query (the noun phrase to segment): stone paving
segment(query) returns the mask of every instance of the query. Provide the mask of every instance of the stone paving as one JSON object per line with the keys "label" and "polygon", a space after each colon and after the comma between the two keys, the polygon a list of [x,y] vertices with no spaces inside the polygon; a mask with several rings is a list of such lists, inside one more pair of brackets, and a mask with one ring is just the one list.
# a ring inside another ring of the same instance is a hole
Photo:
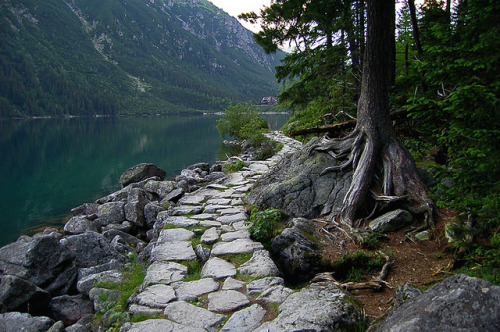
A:
{"label": "stone paving", "polygon": [[276,132],[268,134],[270,138],[283,144],[283,149],[267,161],[249,161],[243,170],[231,174],[220,183],[213,184],[182,197],[177,207],[158,214],[157,223],[164,226],[152,251],[146,277],[140,290],[129,310],[133,313],[163,314],[165,319],[152,319],[130,325],[124,330],[135,331],[251,331],[260,326],[266,313],[294,292],[286,287],[278,269],[261,243],[251,240],[246,223],[248,216],[243,205],[243,199],[254,182],[280,160],[286,154],[295,151],[301,147],[301,143]]}

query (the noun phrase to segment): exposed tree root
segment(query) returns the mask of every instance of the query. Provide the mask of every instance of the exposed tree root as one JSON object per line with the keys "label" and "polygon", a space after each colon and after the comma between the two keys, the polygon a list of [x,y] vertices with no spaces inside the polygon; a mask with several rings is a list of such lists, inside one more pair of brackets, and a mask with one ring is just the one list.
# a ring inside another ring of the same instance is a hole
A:
{"label": "exposed tree root", "polygon": [[[406,201],[411,213],[424,215],[424,229],[433,226],[434,203],[427,197],[427,189],[418,176],[414,162],[410,154],[393,135],[382,135],[377,133],[356,128],[351,134],[342,138],[325,139],[310,148],[309,153],[316,151],[328,153],[333,159],[334,165],[324,169],[321,175],[331,172],[344,173],[348,171],[353,172],[346,195],[335,195],[324,210],[325,214],[329,214],[331,219],[336,218],[341,222],[350,226],[358,227],[360,222],[373,216],[382,207],[395,202]],[[363,218],[359,215],[360,207],[370,199],[374,202],[374,207],[369,215]]]}
{"label": "exposed tree root", "polygon": [[390,257],[381,251],[376,252],[383,257],[386,261],[377,277],[370,281],[366,282],[351,282],[343,283],[337,282],[333,276],[333,272],[326,272],[317,274],[311,281],[311,283],[318,282],[323,282],[325,281],[333,283],[338,286],[346,290],[350,291],[355,290],[366,289],[381,290],[384,286],[391,287],[386,281],[389,271],[390,267],[394,264],[394,261],[390,259]]}

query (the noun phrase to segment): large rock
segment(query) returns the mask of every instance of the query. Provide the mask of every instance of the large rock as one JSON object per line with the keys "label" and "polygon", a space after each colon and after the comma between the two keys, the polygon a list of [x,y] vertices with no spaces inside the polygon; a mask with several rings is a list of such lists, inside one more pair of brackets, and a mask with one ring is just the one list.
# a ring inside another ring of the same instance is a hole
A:
{"label": "large rock", "polygon": [[13,312],[8,313],[0,314],[0,331],[7,332],[18,332],[22,331],[37,332],[44,332],[48,331],[50,327],[54,324],[53,320],[47,317],[33,317],[27,313]]}
{"label": "large rock", "polygon": [[[74,259],[74,256],[68,247],[60,242],[57,237],[49,235],[44,235],[33,238],[25,237],[9,245],[0,248],[0,275],[15,275],[45,289],[49,289],[53,292],[57,292],[60,287],[64,288],[63,282],[71,283],[76,276],[72,263]],[[66,280],[61,280],[60,275],[65,276]]]}
{"label": "large rock", "polygon": [[174,282],[180,281],[187,277],[188,272],[188,268],[186,266],[173,262],[156,262],[148,266],[145,278],[143,282],[143,286],[148,287],[146,286],[157,284],[163,284],[168,285]]}
{"label": "large rock", "polygon": [[241,332],[250,332],[254,330],[260,323],[267,311],[258,304],[254,304],[249,307],[236,312],[229,319],[226,323],[221,330],[221,332],[232,332],[236,331]]}
{"label": "large rock", "polygon": [[88,231],[92,231],[97,232],[98,230],[97,224],[93,222],[84,217],[80,216],[76,216],[74,217],[73,217],[66,223],[64,227],[64,231],[68,234],[80,234]]}
{"label": "large rock", "polygon": [[198,307],[183,301],[176,301],[178,302],[171,303],[167,305],[164,312],[166,317],[171,320],[184,325],[208,329],[213,326],[225,319],[225,315],[217,314],[213,313],[203,308]]}
{"label": "large rock", "polygon": [[385,318],[377,324],[371,327],[369,331],[474,331],[500,331],[500,287],[486,281],[464,275],[455,275],[437,284],[421,295],[408,300],[401,305],[389,311]]}
{"label": "large rock", "polygon": [[153,248],[151,252],[150,260],[151,262],[162,261],[169,261],[180,260],[184,261],[189,260],[193,260],[197,257],[192,247],[191,242],[187,241],[169,241],[171,242],[160,243]]}
{"label": "large rock", "polygon": [[279,276],[280,274],[279,270],[274,262],[271,258],[269,252],[266,250],[260,250],[255,252],[250,260],[241,265],[238,269],[241,273],[250,275],[256,277]]}
{"label": "large rock", "polygon": [[148,201],[143,190],[136,188],[129,190],[127,203],[124,206],[125,218],[133,224],[140,227],[144,226],[145,224],[144,208],[148,202]]}
{"label": "large rock", "polygon": [[252,253],[255,251],[260,250],[264,248],[260,242],[256,242],[249,239],[237,239],[230,242],[219,242],[215,243],[212,249],[211,254],[213,256],[219,256],[231,254]]}
{"label": "large rock", "polygon": [[149,229],[153,228],[153,226],[156,221],[156,220],[158,213],[165,210],[165,208],[158,203],[156,202],[149,202],[144,208],[145,223],[147,228]]}
{"label": "large rock", "polygon": [[317,138],[311,140],[303,149],[283,158],[266,174],[257,180],[247,198],[248,202],[263,208],[273,207],[283,210],[289,215],[295,217],[306,217],[311,218],[326,214],[334,214],[340,211],[341,206],[334,206],[332,210],[325,208],[325,203],[342,202],[348,190],[353,173],[349,171],[343,174],[332,172],[320,175],[325,168],[335,165],[335,160],[326,153],[317,151],[309,152],[310,148],[321,140]]}
{"label": "large rock", "polygon": [[201,295],[217,291],[219,288],[219,283],[215,281],[211,278],[203,278],[198,280],[187,282],[178,282],[171,285],[175,290],[176,293],[179,300],[190,301],[195,299]]}
{"label": "large rock", "polygon": [[251,303],[248,298],[243,294],[239,292],[232,290],[225,290],[217,292],[211,293],[208,296],[209,303],[208,304],[208,310],[216,312],[229,312],[234,311],[242,307],[246,306]]}
{"label": "large rock", "polygon": [[125,202],[119,201],[117,202],[111,202],[103,204],[98,207],[98,211],[97,215],[98,217],[95,222],[102,226],[106,226],[110,224],[117,224],[122,223],[125,219],[125,214],[124,210]]}
{"label": "large rock", "polygon": [[160,201],[163,199],[175,189],[176,189],[176,182],[172,181],[161,181],[149,180],[146,184],[144,188],[145,188],[145,190],[158,196]]}
{"label": "large rock", "polygon": [[10,275],[5,275],[0,278],[0,313],[11,311],[17,311],[28,312],[35,315],[46,314],[47,312],[47,306],[50,300],[50,294],[32,283],[18,277]]}
{"label": "large rock", "polygon": [[166,172],[155,165],[146,163],[141,163],[130,168],[123,173],[120,178],[120,183],[123,188],[129,184],[141,181],[156,176],[162,180],[166,177]]}
{"label": "large rock", "polygon": [[107,271],[101,272],[89,275],[79,279],[77,283],[77,288],[80,293],[88,296],[91,289],[95,287],[96,284],[102,282],[118,284],[122,282],[124,278],[123,274],[121,272],[114,270]]}
{"label": "large rock", "polygon": [[314,283],[298,292],[292,294],[279,306],[279,314],[273,321],[265,323],[259,328],[255,330],[260,332],[269,331],[277,332],[292,331],[352,331],[357,330],[359,322],[364,319],[364,315],[361,310],[361,306],[350,294],[333,284],[329,283]]}
{"label": "large rock", "polygon": [[170,302],[177,299],[176,293],[172,287],[165,285],[161,284],[157,284],[148,287],[138,295],[136,299],[138,304],[154,308],[163,308]]}
{"label": "large rock", "polygon": [[396,231],[405,227],[413,222],[413,217],[411,213],[405,210],[400,209],[393,211],[389,212],[373,220],[369,223],[369,227],[374,231],[383,233],[388,232]]}
{"label": "large rock", "polygon": [[201,277],[212,277],[216,279],[220,279],[228,277],[232,277],[236,276],[237,271],[234,265],[227,261],[216,257],[212,257],[204,265],[201,271]]}
{"label": "large rock", "polygon": [[110,242],[101,234],[94,232],[87,232],[82,234],[70,236],[62,240],[61,243],[66,244],[74,255],[75,257],[75,261],[78,267],[89,267],[107,263],[114,259],[120,261],[124,261],[124,257],[110,246]]}
{"label": "large rock", "polygon": [[63,321],[66,325],[70,325],[75,323],[79,320],[84,316],[92,313],[93,305],[91,301],[81,295],[70,296],[68,295],[62,295],[64,296],[55,297],[50,301],[49,306],[50,311],[51,315],[54,319]]}
{"label": "large rock", "polygon": [[139,332],[150,331],[173,332],[206,332],[205,328],[197,328],[180,324],[175,323],[165,319],[150,319],[145,321],[137,323],[125,325],[120,331],[123,332]]}
{"label": "large rock", "polygon": [[286,279],[294,283],[305,281],[309,279],[317,273],[320,267],[322,247],[319,241],[312,241],[316,238],[314,225],[306,219],[296,218],[293,222],[294,226],[286,229],[278,236],[272,240],[272,244],[271,248],[272,252],[282,268],[282,271]]}

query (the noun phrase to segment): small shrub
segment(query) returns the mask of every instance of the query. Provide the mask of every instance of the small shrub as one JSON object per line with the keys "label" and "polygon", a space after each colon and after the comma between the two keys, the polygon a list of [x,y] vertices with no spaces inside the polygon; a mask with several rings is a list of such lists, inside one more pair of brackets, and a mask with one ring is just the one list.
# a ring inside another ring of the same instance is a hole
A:
{"label": "small shrub", "polygon": [[245,222],[250,225],[249,231],[252,237],[256,240],[264,242],[268,241],[278,234],[283,227],[282,221],[287,217],[281,210],[273,208],[265,209],[267,210],[252,213],[248,222]]}
{"label": "small shrub", "polygon": [[245,167],[249,165],[242,160],[238,160],[235,162],[228,162],[223,165],[223,170],[226,174],[228,173],[232,173],[237,172],[241,170]]}

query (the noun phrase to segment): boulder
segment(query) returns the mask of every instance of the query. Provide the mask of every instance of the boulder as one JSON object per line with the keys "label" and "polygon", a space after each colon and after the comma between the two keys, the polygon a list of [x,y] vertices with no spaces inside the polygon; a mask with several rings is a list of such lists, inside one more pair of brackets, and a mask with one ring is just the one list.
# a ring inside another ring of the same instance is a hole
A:
{"label": "boulder", "polygon": [[246,288],[249,295],[253,295],[261,293],[270,288],[277,286],[284,286],[284,279],[279,277],[268,277],[256,280],[249,283]]}
{"label": "boulder", "polygon": [[99,205],[95,203],[85,203],[71,210],[73,216],[88,216],[97,214],[98,207]]}
{"label": "boulder", "polygon": [[156,220],[158,213],[165,210],[165,208],[157,202],[150,202],[145,205],[144,209],[145,225],[148,229],[151,229],[156,221]]}
{"label": "boulder", "polygon": [[200,262],[200,263],[204,264],[207,262],[210,257],[211,250],[203,245],[201,244],[197,244],[195,247],[195,251],[197,258]]}
{"label": "boulder", "polygon": [[219,289],[219,283],[211,278],[203,278],[198,280],[187,282],[177,282],[172,285],[176,293],[179,300],[187,301],[191,301],[204,294],[215,292]]}
{"label": "boulder", "polygon": [[114,270],[109,270],[111,271],[106,271],[94,274],[89,275],[79,279],[77,283],[77,288],[80,293],[86,296],[88,296],[91,289],[95,287],[96,283],[105,282],[109,282],[117,284],[122,282],[124,278],[123,274],[121,272]]}
{"label": "boulder", "polygon": [[322,215],[338,213],[343,206],[334,206],[331,210],[328,203],[335,202],[342,202],[348,190],[353,173],[349,171],[341,175],[335,172],[329,172],[325,174],[321,174],[325,168],[335,165],[336,161],[327,153],[314,150],[308,151],[322,139],[314,137],[304,148],[283,158],[267,173],[257,180],[247,198],[248,203],[256,205],[263,209],[271,207],[280,209],[290,216],[312,218]]}
{"label": "boulder", "polygon": [[227,261],[216,257],[212,257],[205,263],[201,271],[201,277],[211,277],[216,279],[220,279],[228,277],[232,277],[236,276],[237,271],[234,265]]}
{"label": "boulder", "polygon": [[0,313],[11,311],[17,311],[28,312],[34,315],[47,314],[47,306],[50,300],[50,294],[32,283],[18,277],[10,275],[5,275],[0,278]]}
{"label": "boulder", "polygon": [[74,254],[77,267],[89,267],[107,263],[114,259],[118,261],[124,261],[124,256],[119,253],[112,248],[109,241],[101,234],[94,232],[87,232],[82,234],[69,236],[61,240],[61,243],[66,244],[73,254]]}
{"label": "boulder", "polygon": [[172,262],[156,262],[148,266],[145,278],[142,285],[146,287],[155,284],[163,284],[168,285],[174,282],[180,281],[187,277],[188,271],[187,267],[178,263]]}
{"label": "boulder", "polygon": [[[47,235],[43,235],[32,238],[25,237],[0,249],[0,274],[13,275],[24,279],[36,285],[45,289],[49,288],[55,292],[61,285],[61,280],[57,277],[63,274],[70,279],[72,278],[71,273],[66,273],[69,268],[70,271],[73,267],[74,256],[68,247],[59,241],[57,236]],[[58,285],[51,285],[54,281]]]}
{"label": "boulder", "polygon": [[180,187],[167,194],[161,201],[161,203],[162,205],[167,203],[171,201],[173,202],[177,202],[184,194],[186,191],[184,188]]}
{"label": "boulder", "polygon": [[183,301],[176,301],[178,302],[171,303],[167,305],[164,312],[166,317],[171,320],[184,325],[208,329],[213,326],[217,324],[226,318],[224,315],[218,314],[213,313],[203,308],[201,308]]}
{"label": "boulder", "polygon": [[422,294],[424,292],[412,285],[407,283],[408,284],[399,285],[396,290],[396,294],[392,300],[392,304],[396,305],[400,305],[407,300],[418,296]]}
{"label": "boulder", "polygon": [[125,219],[125,214],[124,210],[125,202],[120,201],[114,202],[105,203],[99,206],[97,216],[99,217],[94,221],[102,226],[106,226],[110,224],[118,224],[122,223]]}
{"label": "boulder", "polygon": [[232,290],[222,290],[222,291],[211,293],[208,296],[209,303],[208,304],[208,310],[216,312],[231,312],[248,305],[250,302],[248,298],[242,293]]}
{"label": "boulder", "polygon": [[141,163],[130,168],[123,173],[120,178],[120,183],[123,188],[129,184],[141,181],[156,176],[162,180],[166,177],[166,172],[153,164],[147,163]]}
{"label": "boulder", "polygon": [[220,256],[230,254],[252,253],[255,251],[260,250],[264,248],[260,242],[256,242],[249,239],[237,239],[230,242],[219,242],[215,243],[212,249],[211,254],[213,256]]}
{"label": "boulder", "polygon": [[199,162],[201,163],[196,163],[187,167],[187,169],[196,171],[197,168],[198,170],[199,168],[200,172],[205,172],[209,173],[210,171],[210,166],[209,164],[204,162]]}
{"label": "boulder", "polygon": [[401,305],[389,311],[381,321],[370,327],[369,331],[473,331],[500,331],[500,287],[484,280],[460,274],[451,277],[435,285],[423,294],[407,300]]}
{"label": "boulder", "polygon": [[276,265],[267,250],[260,250],[255,252],[250,260],[241,265],[238,269],[239,272],[253,276],[258,277],[277,276],[281,275]]}
{"label": "boulder", "polygon": [[249,307],[236,312],[229,319],[220,331],[223,332],[230,332],[234,331],[243,332],[250,332],[259,326],[267,311],[258,304],[254,304]]}
{"label": "boulder", "polygon": [[25,313],[15,312],[10,312],[8,313],[0,314],[0,331],[7,332],[17,332],[21,331],[38,332],[45,332],[49,330],[54,323],[54,321],[47,317],[34,317],[29,314]]}
{"label": "boulder", "polygon": [[202,242],[200,243],[204,243],[209,245],[214,243],[219,239],[220,231],[216,227],[212,227],[205,231],[201,237],[200,241]]}
{"label": "boulder", "polygon": [[308,280],[316,274],[320,268],[322,246],[319,241],[312,241],[316,238],[314,225],[309,220],[298,218],[293,220],[293,227],[287,228],[279,235],[272,240],[271,249],[272,252],[282,268],[282,272],[285,278],[291,282],[296,283]]}
{"label": "boulder", "polygon": [[176,293],[172,287],[165,285],[161,284],[157,284],[148,287],[138,294],[136,300],[137,304],[154,308],[163,308],[170,302],[177,299]]}
{"label": "boulder", "polygon": [[269,331],[277,332],[292,331],[351,331],[358,330],[359,322],[365,318],[361,308],[361,304],[356,301],[354,297],[344,290],[334,284],[328,283],[313,283],[300,291],[289,295],[285,301],[279,306],[279,314],[273,321],[267,322],[255,330],[260,332]]}
{"label": "boulder", "polygon": [[121,237],[127,244],[128,245],[134,248],[137,248],[138,246],[145,245],[144,241],[141,240],[134,236],[124,232],[118,229],[111,229],[104,232],[103,231],[103,235],[109,240],[113,239],[117,236]]}
{"label": "boulder", "polygon": [[161,200],[163,199],[174,190],[175,190],[177,186],[175,181],[161,181],[149,180],[146,184],[144,188],[147,191],[151,193],[156,195]]}
{"label": "boulder", "polygon": [[280,303],[281,303],[286,300],[287,297],[294,292],[292,289],[279,285],[266,289],[262,294],[257,297],[257,301],[258,301],[265,304]]}
{"label": "boulder", "polygon": [[49,309],[51,313],[51,317],[57,320],[63,321],[66,325],[70,325],[75,323],[79,320],[84,316],[93,312],[93,306],[91,301],[82,295],[76,295],[72,296],[66,295],[56,297],[52,298],[49,304]]}
{"label": "boulder", "polygon": [[144,193],[144,191],[137,188],[134,188],[129,191],[128,196],[127,202],[124,206],[125,219],[129,221],[133,224],[142,228],[145,224],[144,208],[148,201]]}
{"label": "boulder", "polygon": [[93,222],[82,216],[77,216],[73,217],[66,223],[64,227],[64,231],[68,234],[80,234],[89,231],[98,232],[98,228],[96,224],[96,223]]}
{"label": "boulder", "polygon": [[382,233],[396,231],[405,227],[413,222],[413,217],[411,213],[403,209],[399,209],[394,211],[389,212],[373,220],[369,224],[369,226],[373,231]]}

